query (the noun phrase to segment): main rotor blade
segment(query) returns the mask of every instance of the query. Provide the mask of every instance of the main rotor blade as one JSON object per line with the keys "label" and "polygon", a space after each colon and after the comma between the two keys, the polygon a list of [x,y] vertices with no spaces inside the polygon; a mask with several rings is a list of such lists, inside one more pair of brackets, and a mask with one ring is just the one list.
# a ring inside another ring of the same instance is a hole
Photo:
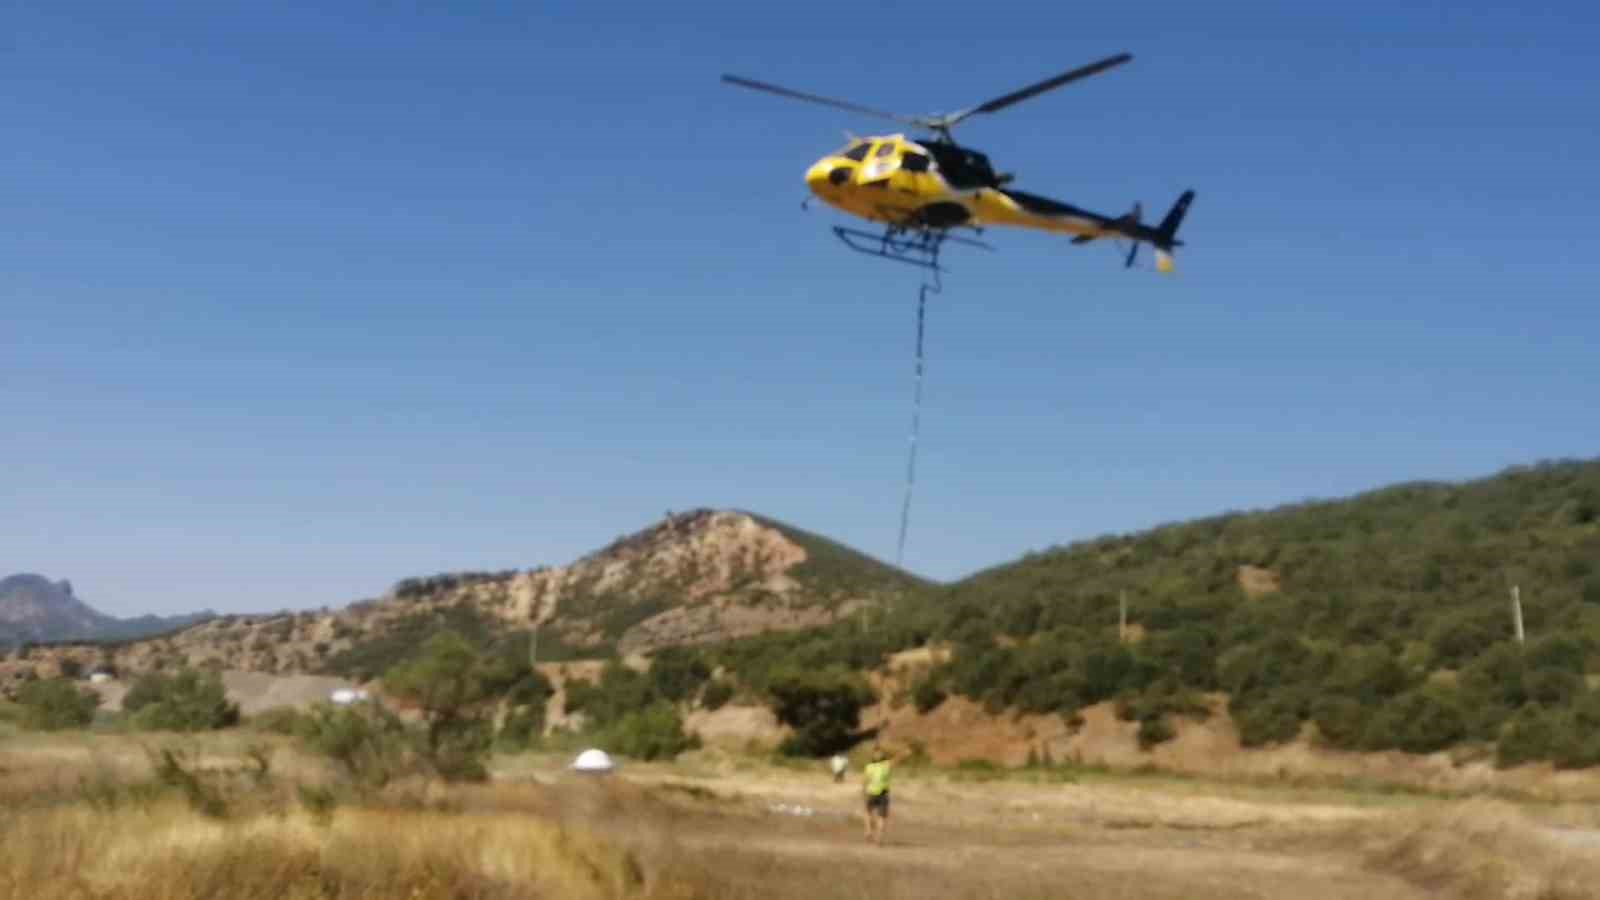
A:
{"label": "main rotor blade", "polygon": [[911,125],[923,125],[921,120],[875,109],[848,102],[792,90],[778,86],[730,75],[724,74],[721,79],[726,83],[762,91],[790,98],[819,104]]}
{"label": "main rotor blade", "polygon": [[1130,53],[1122,53],[1069,71],[946,117],[944,123],[946,127],[953,125],[976,113],[991,113],[1077,80],[1094,75],[1123,64],[1133,59]]}

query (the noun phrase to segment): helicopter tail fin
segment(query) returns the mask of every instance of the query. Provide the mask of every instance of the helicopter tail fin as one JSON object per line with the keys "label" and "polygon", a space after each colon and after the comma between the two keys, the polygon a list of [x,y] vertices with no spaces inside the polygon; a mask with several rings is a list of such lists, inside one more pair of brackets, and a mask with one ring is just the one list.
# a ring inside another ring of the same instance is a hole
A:
{"label": "helicopter tail fin", "polygon": [[1163,273],[1170,273],[1174,270],[1173,250],[1182,243],[1176,239],[1177,232],[1195,195],[1194,190],[1188,190],[1181,195],[1155,230],[1157,236],[1154,241],[1157,270]]}
{"label": "helicopter tail fin", "polygon": [[[1173,249],[1181,247],[1182,243],[1178,238],[1178,228],[1184,221],[1184,217],[1189,211],[1189,203],[1195,199],[1195,191],[1184,191],[1170,210],[1166,211],[1166,218],[1153,229],[1147,229],[1141,237],[1155,247],[1155,271],[1169,274],[1173,269]],[[1139,241],[1134,239],[1133,245],[1128,252],[1128,262],[1125,267],[1133,267],[1133,259],[1139,255]]]}
{"label": "helicopter tail fin", "polygon": [[1192,189],[1182,194],[1156,229],[1161,239],[1160,243],[1170,246],[1176,246],[1176,233],[1195,195]]}

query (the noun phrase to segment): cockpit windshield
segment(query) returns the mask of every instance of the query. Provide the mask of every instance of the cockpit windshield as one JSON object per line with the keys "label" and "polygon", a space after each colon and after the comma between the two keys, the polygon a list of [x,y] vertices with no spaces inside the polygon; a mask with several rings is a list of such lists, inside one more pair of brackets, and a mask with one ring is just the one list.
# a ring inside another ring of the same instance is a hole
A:
{"label": "cockpit windshield", "polygon": [[838,151],[834,155],[842,157],[859,162],[865,159],[869,151],[871,146],[869,142],[861,141],[857,141]]}

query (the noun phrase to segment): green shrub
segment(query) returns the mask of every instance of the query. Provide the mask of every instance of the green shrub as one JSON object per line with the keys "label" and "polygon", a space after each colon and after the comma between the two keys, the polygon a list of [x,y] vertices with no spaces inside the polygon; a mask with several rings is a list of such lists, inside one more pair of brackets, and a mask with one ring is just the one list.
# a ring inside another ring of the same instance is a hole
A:
{"label": "green shrub", "polygon": [[579,712],[583,713],[589,725],[596,728],[603,728],[635,710],[641,709],[660,698],[649,675],[635,671],[616,659],[605,664],[597,683],[578,680],[567,682],[564,709],[569,714]]}
{"label": "green shrub", "polygon": [[601,733],[599,743],[606,751],[641,760],[670,759],[685,751],[700,746],[698,736],[684,733],[681,717],[672,705],[664,701],[658,701],[643,709],[630,712],[613,723]]}
{"label": "green shrub", "polygon": [[239,707],[228,700],[219,675],[190,669],[182,669],[171,676],[155,672],[140,677],[124,698],[123,711],[130,713],[135,727],[145,730],[188,732],[221,729],[239,724]]}
{"label": "green shrub", "polygon": [[253,730],[283,735],[298,736],[304,732],[306,715],[296,707],[288,706],[280,706],[264,710],[249,717],[246,723]]}
{"label": "green shrub", "polygon": [[1312,717],[1320,734],[1328,744],[1339,749],[1352,750],[1361,749],[1368,733],[1373,707],[1349,697],[1339,696],[1329,696],[1318,699],[1313,705]]}
{"label": "green shrub", "polygon": [[1302,704],[1301,698],[1291,692],[1281,692],[1267,695],[1245,705],[1240,704],[1238,697],[1230,703],[1230,711],[1243,746],[1252,747],[1291,741],[1298,735],[1302,720],[1301,710]]}
{"label": "green shrub", "polygon": [[1539,668],[1528,671],[1523,678],[1528,699],[1532,702],[1549,706],[1565,705],[1586,688],[1580,673],[1556,668]]}
{"label": "green shrub", "polygon": [[649,671],[649,678],[657,695],[674,703],[686,700],[694,695],[711,676],[711,669],[697,651],[690,648],[670,647],[661,650],[654,654]]}
{"label": "green shrub", "polygon": [[1444,749],[1468,736],[1468,725],[1459,694],[1455,690],[1437,686],[1429,686],[1402,693],[1384,704],[1373,716],[1364,744],[1372,750],[1397,749],[1412,753],[1431,753]]}
{"label": "green shrub", "polygon": [[940,679],[929,676],[918,681],[913,691],[913,699],[915,707],[919,713],[924,714],[930,713],[941,705],[948,697]]}
{"label": "green shrub", "polygon": [[21,709],[21,723],[32,730],[50,731],[86,727],[93,721],[94,713],[100,702],[98,694],[81,689],[69,678],[27,681],[18,691],[17,702]]}
{"label": "green shrub", "polygon": [[1529,762],[1553,760],[1567,752],[1572,723],[1557,711],[1534,705],[1530,705],[1520,710],[1506,723],[1496,747],[1496,764],[1502,768]]}
{"label": "green shrub", "polygon": [[714,679],[706,684],[701,695],[701,704],[705,709],[714,711],[720,708],[732,699],[734,692],[733,686],[724,679]]}
{"label": "green shrub", "polygon": [[309,749],[330,759],[350,781],[359,787],[370,789],[380,788],[414,768],[415,748],[403,724],[397,717],[377,704],[369,702],[348,706],[336,707],[325,704],[314,705],[298,722],[298,734]]}
{"label": "green shrub", "polygon": [[537,745],[543,733],[544,717],[542,707],[524,707],[511,711],[501,724],[496,739],[497,746],[508,751],[526,750]]}
{"label": "green shrub", "polygon": [[1370,645],[1344,650],[1323,685],[1325,691],[1349,698],[1367,706],[1374,706],[1412,686],[1413,678],[1390,649],[1382,645]]}
{"label": "green shrub", "polygon": [[1174,737],[1176,733],[1170,722],[1165,717],[1155,717],[1140,720],[1137,735],[1138,744],[1142,750],[1147,750]]}

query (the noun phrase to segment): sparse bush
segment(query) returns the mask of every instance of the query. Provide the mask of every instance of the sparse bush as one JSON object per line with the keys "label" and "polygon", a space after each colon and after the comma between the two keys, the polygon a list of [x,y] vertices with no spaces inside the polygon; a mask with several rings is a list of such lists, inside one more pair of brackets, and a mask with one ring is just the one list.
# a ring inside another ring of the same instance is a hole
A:
{"label": "sparse bush", "polygon": [[21,719],[23,726],[35,730],[50,731],[89,726],[100,701],[98,694],[80,689],[71,679],[61,678],[28,681],[17,692],[17,702],[22,711]]}
{"label": "sparse bush", "polygon": [[180,789],[192,810],[210,818],[225,818],[229,811],[228,799],[218,786],[207,781],[195,769],[193,760],[179,751],[169,748],[164,748],[151,753],[153,770],[157,781],[166,786]]}
{"label": "sparse bush", "polygon": [[303,784],[296,785],[297,796],[315,824],[325,827],[330,825],[339,801],[338,794],[329,787]]}

